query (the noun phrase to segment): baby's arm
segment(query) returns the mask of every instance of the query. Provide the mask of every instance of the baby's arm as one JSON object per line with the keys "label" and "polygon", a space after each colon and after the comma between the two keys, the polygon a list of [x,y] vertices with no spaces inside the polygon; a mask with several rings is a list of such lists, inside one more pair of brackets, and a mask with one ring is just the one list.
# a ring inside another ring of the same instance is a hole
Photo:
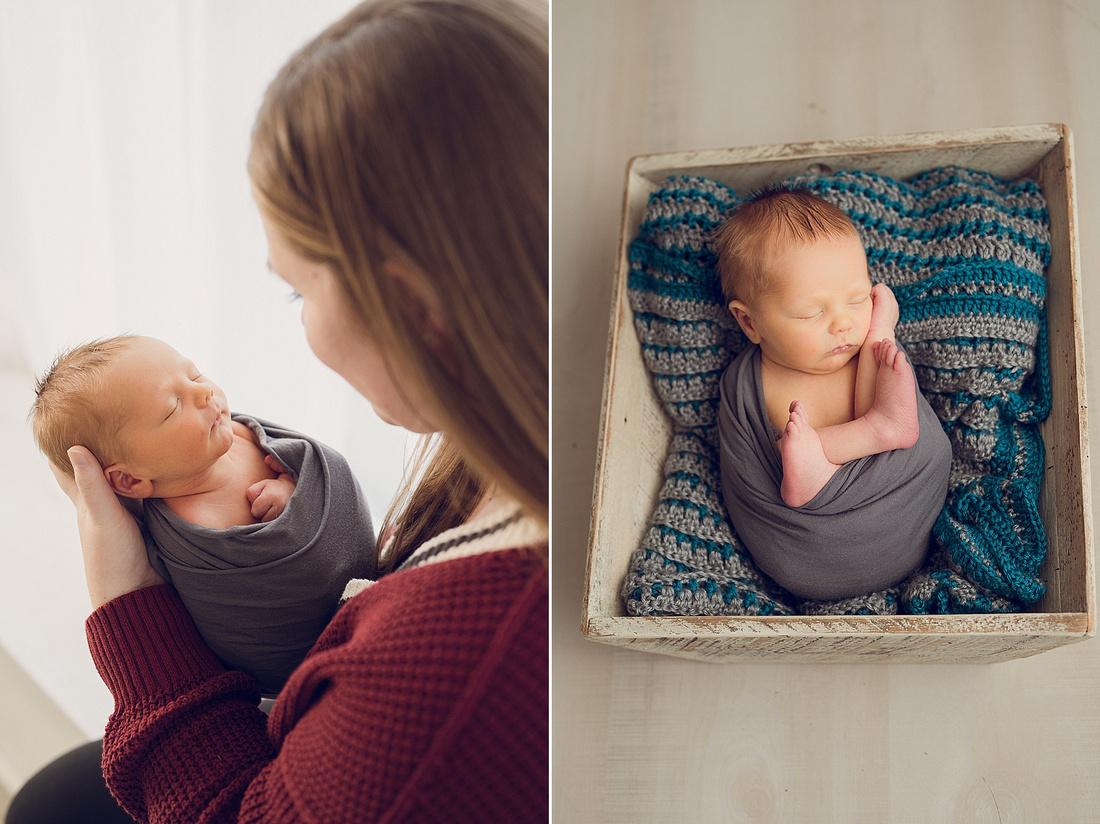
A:
{"label": "baby's arm", "polygon": [[880,283],[874,285],[871,291],[872,310],[868,334],[861,348],[857,369],[854,399],[854,417],[858,419],[863,417],[873,405],[875,400],[878,363],[872,348],[874,343],[884,340],[895,343],[895,328],[899,318],[899,307],[895,296],[890,288],[884,284]]}
{"label": "baby's arm", "polygon": [[904,353],[890,339],[882,339],[864,347],[871,350],[861,356],[861,368],[863,359],[875,363],[876,369],[873,404],[864,415],[852,421],[818,430],[823,452],[830,462],[840,465],[859,458],[891,450],[908,448],[916,443],[919,433],[915,377]]}
{"label": "baby's arm", "polygon": [[853,460],[891,450],[908,448],[916,443],[919,433],[915,382],[912,371],[902,351],[889,340],[873,341],[864,357],[876,360],[877,374],[875,403],[865,415],[850,422],[814,430],[809,426],[804,406],[799,400],[791,403],[789,420],[780,441],[783,475],[780,495],[789,506],[800,507],[813,498],[841,465]]}
{"label": "baby's arm", "polygon": [[261,480],[247,489],[246,496],[251,506],[252,515],[260,522],[265,523],[274,520],[284,511],[296,486],[294,480],[272,456],[268,455],[264,459],[268,467],[279,474],[277,478]]}
{"label": "baby's arm", "polygon": [[855,420],[813,431],[805,421],[805,411],[797,401],[791,405],[791,415],[781,441],[781,453],[784,469],[781,491],[784,502],[793,507],[801,506],[817,494],[837,468],[850,461],[891,450],[908,448],[916,443],[919,433],[915,377],[904,353],[897,347],[894,334],[899,315],[898,302],[886,284],[877,284],[871,289],[872,313],[867,336],[861,347],[857,368],[854,398]]}

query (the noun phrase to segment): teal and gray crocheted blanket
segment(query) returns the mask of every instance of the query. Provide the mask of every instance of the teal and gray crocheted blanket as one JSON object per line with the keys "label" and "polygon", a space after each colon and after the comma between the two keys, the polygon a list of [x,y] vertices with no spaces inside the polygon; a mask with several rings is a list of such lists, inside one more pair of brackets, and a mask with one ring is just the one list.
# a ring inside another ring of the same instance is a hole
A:
{"label": "teal and gray crocheted blanket", "polygon": [[1045,316],[1046,268],[1050,258],[1049,220],[1040,188],[1033,180],[1006,181],[985,173],[951,167],[934,170],[902,182],[859,170],[792,179],[849,213],[866,247],[872,281],[889,284],[898,298],[901,316],[895,333],[913,365],[920,388],[941,421],[954,451],[949,492],[933,531],[933,549],[924,567],[894,588],[838,602],[805,602],[779,588],[756,568],[725,511],[720,492],[717,422],[719,377],[726,366],[748,343],[723,302],[708,236],[740,198],[719,181],[677,176],[651,194],[643,222],[630,248],[629,296],[646,364],[674,428],[664,468],[664,483],[646,536],[633,554],[622,592],[628,615],[928,614],[1021,611],[1037,601],[1045,590],[1039,574],[1047,541],[1037,508],[1044,453],[1037,425],[1048,416],[1051,403]]}

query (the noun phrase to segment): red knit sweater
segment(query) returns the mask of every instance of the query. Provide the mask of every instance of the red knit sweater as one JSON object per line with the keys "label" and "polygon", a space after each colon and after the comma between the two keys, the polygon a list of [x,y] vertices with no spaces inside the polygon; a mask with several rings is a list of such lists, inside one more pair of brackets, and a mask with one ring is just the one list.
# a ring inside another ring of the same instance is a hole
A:
{"label": "red knit sweater", "polygon": [[174,591],[165,585],[139,590],[109,602],[91,615],[86,628],[93,657],[117,704],[104,738],[104,772],[109,786],[124,808],[141,822],[307,822],[546,821],[548,816],[548,590],[546,569],[533,553],[504,549],[392,573],[341,607],[305,661],[289,679],[269,719],[256,708],[260,693],[252,678],[226,670],[204,644]]}

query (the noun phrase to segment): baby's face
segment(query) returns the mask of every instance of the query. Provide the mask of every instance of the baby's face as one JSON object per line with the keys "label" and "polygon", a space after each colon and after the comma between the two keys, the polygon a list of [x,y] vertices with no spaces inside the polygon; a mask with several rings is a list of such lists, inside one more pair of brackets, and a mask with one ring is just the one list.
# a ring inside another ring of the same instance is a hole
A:
{"label": "baby's face", "polygon": [[166,497],[178,487],[206,474],[216,461],[229,450],[234,438],[227,401],[219,388],[201,374],[194,364],[163,342],[152,338],[140,338],[119,355],[108,373],[107,391],[116,402],[121,424],[120,438],[126,450],[130,474],[151,480],[159,486],[156,496]]}
{"label": "baby's face", "polygon": [[757,298],[752,308],[760,336],[763,354],[777,364],[809,374],[827,374],[837,371],[857,355],[868,334],[872,309],[871,286],[865,252],[858,237],[849,235],[792,246],[778,254],[769,270],[771,289]]}

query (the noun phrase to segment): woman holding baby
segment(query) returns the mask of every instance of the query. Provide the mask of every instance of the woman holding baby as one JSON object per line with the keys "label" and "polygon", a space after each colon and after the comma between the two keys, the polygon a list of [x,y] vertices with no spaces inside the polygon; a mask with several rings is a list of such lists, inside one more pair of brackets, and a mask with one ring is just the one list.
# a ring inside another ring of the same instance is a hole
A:
{"label": "woman holding baby", "polygon": [[[269,266],[300,298],[308,344],[319,358],[349,381],[385,420],[419,433],[439,433],[436,447],[421,458],[379,533],[390,537],[379,560],[389,574],[350,597],[285,687],[268,718],[256,708],[257,685],[245,675],[225,670],[195,632],[179,600],[153,573],[136,523],[116,500],[90,452],[71,450],[76,480],[66,490],[76,505],[88,585],[96,608],[86,624],[92,655],[117,704],[103,742],[102,769],[113,796],[139,821],[545,821],[548,789],[548,294],[548,77],[546,20],[521,7],[491,0],[378,0],[354,9],[292,57],[271,84],[254,126],[248,173],[269,244]],[[86,799],[69,797],[73,809],[87,811]]]}

